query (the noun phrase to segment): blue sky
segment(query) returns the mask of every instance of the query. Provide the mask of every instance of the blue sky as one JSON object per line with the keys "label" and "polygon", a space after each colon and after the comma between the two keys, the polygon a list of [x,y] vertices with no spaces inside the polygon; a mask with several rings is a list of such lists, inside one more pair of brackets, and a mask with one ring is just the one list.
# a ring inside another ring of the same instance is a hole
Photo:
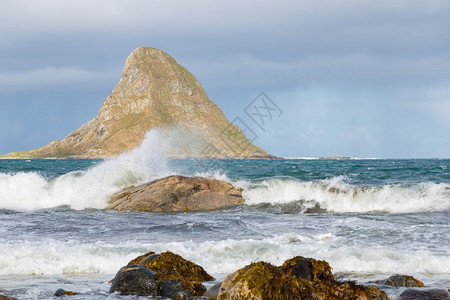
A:
{"label": "blue sky", "polygon": [[419,1],[409,0],[387,1],[264,1],[117,1],[113,0],[41,1],[2,0],[0,7],[0,153],[36,148],[63,137],[96,115],[101,104],[118,82],[126,57],[138,46],[155,47],[167,52],[193,73],[202,84],[211,99],[218,104],[230,120],[239,117],[249,123],[243,110],[262,90],[283,110],[283,114],[267,123],[264,132],[259,129],[256,144],[276,155],[289,157],[344,156],[390,158],[450,158],[450,1]]}

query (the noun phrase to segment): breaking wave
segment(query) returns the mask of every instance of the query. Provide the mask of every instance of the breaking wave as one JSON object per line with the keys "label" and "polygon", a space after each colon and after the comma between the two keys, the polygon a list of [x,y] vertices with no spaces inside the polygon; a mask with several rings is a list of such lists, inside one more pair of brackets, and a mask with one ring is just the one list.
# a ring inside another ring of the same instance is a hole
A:
{"label": "breaking wave", "polygon": [[22,172],[15,174],[8,174],[0,173],[0,209],[27,211],[49,208],[65,205],[69,205],[72,209],[99,208],[104,208],[111,195],[127,186],[138,184],[170,174],[167,164],[166,149],[167,139],[163,138],[158,130],[153,130],[148,132],[141,146],[121,155],[116,158],[109,159],[85,171],[70,172],[54,179],[48,179],[35,172]]}
{"label": "breaking wave", "polygon": [[313,212],[358,213],[373,212],[396,213],[410,213],[444,211],[450,209],[450,184],[426,182],[413,185],[393,185],[371,186],[352,185],[345,182],[346,177],[340,176],[327,180],[302,182],[294,179],[270,179],[261,182],[241,185],[244,189],[243,194],[247,205],[264,208],[272,211],[297,213],[304,212]]}
{"label": "breaking wave", "polygon": [[320,213],[324,212],[343,213],[364,213],[368,212],[407,213],[445,211],[450,209],[450,185],[446,183],[425,182],[406,185],[396,184],[375,185],[367,186],[350,184],[344,175],[325,180],[302,181],[291,177],[274,177],[258,181],[243,181],[231,180],[220,169],[205,173],[200,170],[190,171],[176,170],[169,166],[169,161],[166,154],[172,145],[165,132],[161,130],[150,130],[141,146],[116,158],[106,160],[85,171],[77,171],[68,173],[53,179],[46,178],[37,172],[21,172],[14,174],[0,173],[0,210],[30,211],[51,208],[66,205],[73,209],[80,210],[88,208],[100,209],[105,207],[112,194],[130,185],[136,185],[173,174],[194,175],[220,179],[232,182],[236,186],[242,188],[247,208],[276,213]]}

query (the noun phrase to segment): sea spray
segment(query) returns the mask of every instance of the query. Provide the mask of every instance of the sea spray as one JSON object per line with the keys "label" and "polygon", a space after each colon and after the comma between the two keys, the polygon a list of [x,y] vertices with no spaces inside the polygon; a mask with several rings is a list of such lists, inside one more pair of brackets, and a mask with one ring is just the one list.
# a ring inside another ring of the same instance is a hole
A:
{"label": "sea spray", "polygon": [[79,210],[87,208],[104,208],[112,194],[127,186],[139,184],[171,174],[167,164],[167,150],[169,146],[168,139],[164,137],[157,128],[148,132],[141,146],[134,149],[115,158],[109,159],[85,171],[76,171],[70,172],[54,179],[48,179],[36,172],[22,172],[14,174],[6,174],[0,173],[0,208],[22,211],[26,211],[49,208],[65,205],[69,205],[71,208]]}

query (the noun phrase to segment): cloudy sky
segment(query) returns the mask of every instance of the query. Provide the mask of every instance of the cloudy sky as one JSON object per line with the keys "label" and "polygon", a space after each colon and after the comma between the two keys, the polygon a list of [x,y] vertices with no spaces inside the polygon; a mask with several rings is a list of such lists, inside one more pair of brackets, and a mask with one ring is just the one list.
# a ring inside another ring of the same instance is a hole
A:
{"label": "cloudy sky", "polygon": [[243,109],[263,90],[284,112],[268,121],[264,129],[256,128],[259,138],[254,142],[273,154],[288,157],[345,156],[391,158],[450,158],[450,0],[345,1],[265,1],[201,1],[75,0],[62,1],[2,0],[0,5],[0,153],[36,148],[63,137],[96,115],[101,104],[118,82],[126,57],[138,46],[155,47],[167,52],[193,73],[202,84],[211,99],[219,105],[230,120],[239,117],[250,126],[254,126],[245,114]]}

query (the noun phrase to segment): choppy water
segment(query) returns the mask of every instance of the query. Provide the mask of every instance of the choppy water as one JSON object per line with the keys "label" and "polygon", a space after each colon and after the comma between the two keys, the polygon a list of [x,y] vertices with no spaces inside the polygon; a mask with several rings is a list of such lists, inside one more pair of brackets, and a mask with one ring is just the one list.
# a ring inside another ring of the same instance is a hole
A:
{"label": "choppy water", "polygon": [[[120,296],[107,294],[108,282],[118,269],[133,258],[147,251],[172,251],[201,265],[218,279],[252,262],[262,260],[277,264],[296,255],[328,260],[336,275],[364,283],[399,273],[413,275],[431,287],[450,288],[449,221],[450,209],[450,160],[349,160],[341,161],[319,160],[225,160],[221,161],[167,160],[164,155],[163,140],[153,131],[140,148],[112,160],[0,160],[0,288],[21,299],[36,299],[49,298],[59,288],[85,293],[78,298],[116,298]],[[244,189],[245,206],[231,210],[203,213],[173,214],[156,214],[106,211],[102,210],[113,193],[130,184],[138,184],[171,174],[198,175],[227,180]],[[395,297],[402,289],[387,289]]]}

